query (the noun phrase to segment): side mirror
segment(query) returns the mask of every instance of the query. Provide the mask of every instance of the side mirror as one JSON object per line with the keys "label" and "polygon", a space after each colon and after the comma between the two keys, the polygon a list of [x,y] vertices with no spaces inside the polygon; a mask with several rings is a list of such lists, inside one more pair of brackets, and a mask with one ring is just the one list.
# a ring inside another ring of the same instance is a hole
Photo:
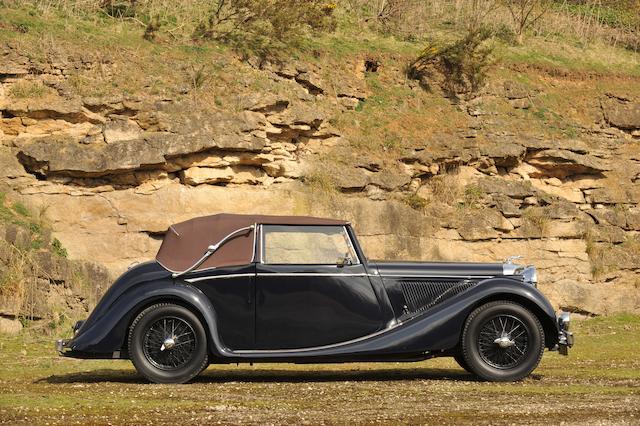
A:
{"label": "side mirror", "polygon": [[346,266],[354,264],[349,254],[347,252],[344,256],[337,259],[336,263],[338,267],[343,267],[346,265],[348,265]]}

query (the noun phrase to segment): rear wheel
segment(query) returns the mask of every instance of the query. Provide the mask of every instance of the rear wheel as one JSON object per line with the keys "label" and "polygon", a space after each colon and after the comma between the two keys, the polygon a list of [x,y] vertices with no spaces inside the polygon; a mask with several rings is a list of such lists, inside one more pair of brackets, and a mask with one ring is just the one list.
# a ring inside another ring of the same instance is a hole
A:
{"label": "rear wheel", "polygon": [[131,359],[137,371],[150,381],[157,383],[183,383],[190,380],[204,370],[208,364],[208,355],[206,341],[206,334],[200,321],[191,311],[179,305],[165,303],[152,306],[144,310],[136,317],[131,326],[129,334],[129,350]]}
{"label": "rear wheel", "polygon": [[505,301],[497,301],[485,304],[472,312],[466,322],[462,338],[462,357],[471,372],[486,380],[493,381],[517,381],[527,376],[537,367],[543,354],[545,346],[544,331],[537,317],[531,312],[522,306],[513,302]]}

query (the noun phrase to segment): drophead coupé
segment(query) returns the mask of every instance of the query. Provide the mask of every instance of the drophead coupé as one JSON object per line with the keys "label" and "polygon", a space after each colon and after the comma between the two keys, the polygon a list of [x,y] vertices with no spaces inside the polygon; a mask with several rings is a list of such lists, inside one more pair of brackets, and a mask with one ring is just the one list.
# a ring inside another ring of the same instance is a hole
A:
{"label": "drophead coup\u00e9", "polygon": [[573,343],[567,312],[557,316],[549,302],[536,288],[537,277],[535,267],[515,265],[510,259],[502,263],[384,262],[367,260],[348,221],[302,217],[218,214],[177,223],[168,229],[155,260],[133,266],[112,285],[86,320],[75,323],[73,339],[56,341],[58,353],[66,357],[131,359],[139,374],[156,383],[180,383],[190,381],[211,363],[266,362],[310,363],[372,361],[417,361],[440,356],[453,356],[462,368],[488,381],[512,381],[524,378],[536,368],[546,348],[566,355]]}

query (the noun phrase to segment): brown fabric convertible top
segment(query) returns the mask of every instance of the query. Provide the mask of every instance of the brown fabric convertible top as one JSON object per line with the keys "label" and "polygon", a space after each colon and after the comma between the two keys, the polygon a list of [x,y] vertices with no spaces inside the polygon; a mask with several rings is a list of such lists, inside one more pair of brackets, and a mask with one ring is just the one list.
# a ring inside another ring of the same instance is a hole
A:
{"label": "brown fabric convertible top", "polygon": [[[166,233],[161,246],[156,256],[156,260],[166,269],[172,272],[181,272],[192,266],[206,251],[209,245],[215,244],[236,230],[255,224],[298,225],[347,225],[347,221],[301,216],[279,216],[257,215],[217,214],[192,219],[170,226]],[[253,261],[254,229],[237,235],[224,244],[200,266],[196,270],[224,266],[245,265]]]}

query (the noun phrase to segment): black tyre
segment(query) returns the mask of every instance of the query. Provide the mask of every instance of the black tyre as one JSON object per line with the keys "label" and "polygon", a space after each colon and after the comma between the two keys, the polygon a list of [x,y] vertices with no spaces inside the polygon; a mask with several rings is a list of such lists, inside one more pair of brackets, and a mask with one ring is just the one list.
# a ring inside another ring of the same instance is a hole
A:
{"label": "black tyre", "polygon": [[142,311],[135,319],[130,328],[128,340],[130,357],[137,371],[150,381],[157,383],[184,383],[192,379],[205,369],[208,364],[208,355],[205,331],[197,316],[182,306],[166,303],[151,306]]}
{"label": "black tyre", "polygon": [[461,352],[458,352],[453,355],[453,357],[460,367],[462,368],[469,373],[473,374],[473,373],[468,365],[465,360]]}
{"label": "black tyre", "polygon": [[463,359],[470,371],[483,379],[491,381],[515,381],[520,380],[529,375],[538,365],[542,357],[545,347],[544,331],[537,317],[531,312],[519,304],[508,301],[496,301],[485,304],[474,310],[469,316],[465,324],[461,342]]}

